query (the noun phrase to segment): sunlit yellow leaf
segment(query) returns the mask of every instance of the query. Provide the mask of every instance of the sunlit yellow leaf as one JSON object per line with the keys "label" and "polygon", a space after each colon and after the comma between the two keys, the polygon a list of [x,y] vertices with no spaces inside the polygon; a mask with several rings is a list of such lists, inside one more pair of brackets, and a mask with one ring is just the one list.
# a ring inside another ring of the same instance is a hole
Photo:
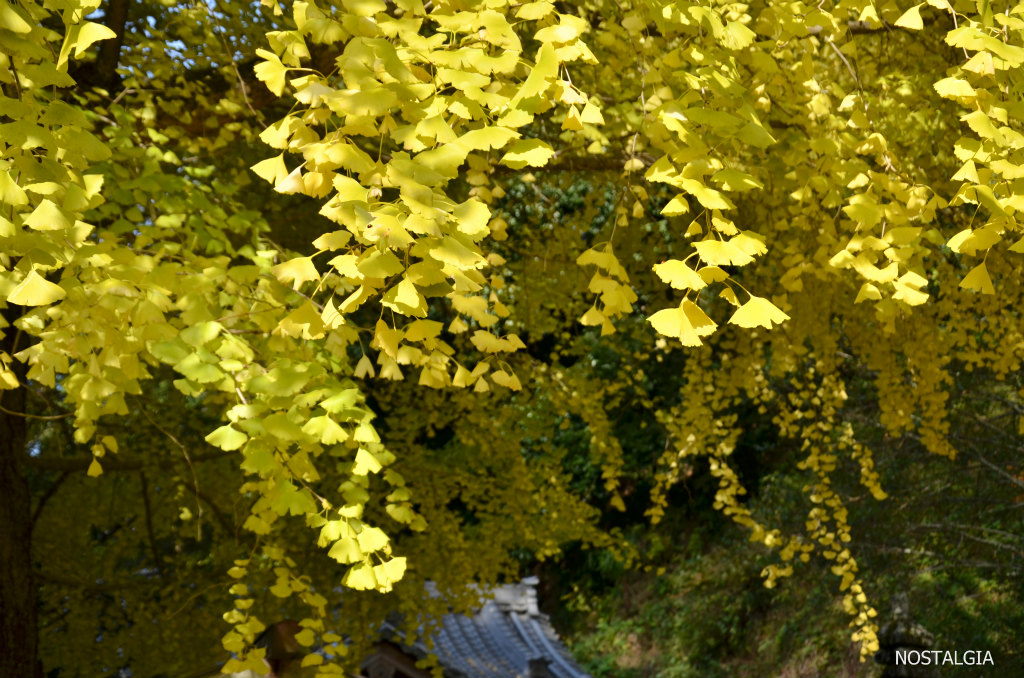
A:
{"label": "sunlit yellow leaf", "polygon": [[877,300],[881,299],[881,294],[875,285],[869,282],[865,282],[861,287],[855,299],[855,303],[860,303],[863,301],[868,299],[873,300]]}
{"label": "sunlit yellow leaf", "polygon": [[355,565],[348,571],[342,580],[343,585],[356,590],[367,590],[376,589],[378,584],[372,567],[364,562]]}
{"label": "sunlit yellow leaf", "polygon": [[707,285],[706,281],[682,261],[673,259],[653,266],[653,270],[662,280],[676,289],[689,289],[698,291]]}
{"label": "sunlit yellow leaf", "polygon": [[36,230],[50,231],[55,230],[64,230],[71,226],[72,222],[60,208],[48,199],[43,199],[33,211],[31,215],[25,219],[25,225]]}
{"label": "sunlit yellow leaf", "polygon": [[59,286],[46,280],[33,269],[28,274],[7,296],[7,302],[24,306],[38,306],[50,304],[62,299],[66,296],[65,290]]}
{"label": "sunlit yellow leaf", "polygon": [[576,131],[583,129],[583,123],[578,110],[575,105],[569,107],[562,124],[561,129],[565,130]]}
{"label": "sunlit yellow leaf", "polygon": [[536,64],[517,93],[509,103],[510,108],[516,108],[521,101],[540,95],[548,88],[553,80],[557,77],[559,62],[552,45],[548,42],[542,42],[537,58]]}
{"label": "sunlit yellow leaf", "polygon": [[[518,378],[514,373],[503,371],[497,371],[491,374],[491,379],[497,384],[515,391],[521,390],[521,384]],[[482,377],[478,383],[482,382],[486,384],[485,380]]]}
{"label": "sunlit yellow leaf", "polygon": [[779,309],[767,299],[755,296],[751,296],[749,300],[733,313],[729,320],[730,323],[746,328],[762,326],[771,330],[774,324],[779,324],[789,319],[788,315]]}
{"label": "sunlit yellow leaf", "polygon": [[548,161],[554,154],[554,150],[545,142],[538,139],[518,140],[513,144],[502,158],[500,162],[514,169],[522,169],[528,165],[537,167],[546,165]]}
{"label": "sunlit yellow leaf", "polygon": [[754,260],[752,256],[748,254],[731,242],[726,242],[715,239],[709,239],[693,243],[701,259],[701,260],[712,266],[731,265],[746,265]]}
{"label": "sunlit yellow leaf", "polygon": [[984,261],[972,269],[963,279],[960,283],[959,287],[976,291],[986,294],[994,294],[995,290]]}
{"label": "sunlit yellow leaf", "polygon": [[895,26],[912,30],[923,30],[923,21],[920,12],[920,4],[912,7],[902,14],[895,22]]}
{"label": "sunlit yellow leaf", "polygon": [[245,434],[229,425],[224,425],[215,430],[205,437],[205,440],[212,445],[227,451],[238,449],[249,439]]}
{"label": "sunlit yellow leaf", "polygon": [[662,208],[661,213],[666,216],[675,216],[687,213],[690,208],[685,196],[681,195],[678,195],[674,197]]}
{"label": "sunlit yellow leaf", "polygon": [[0,28],[6,29],[16,34],[28,34],[31,30],[31,26],[16,9],[16,8],[5,1],[0,3]]}
{"label": "sunlit yellow leaf", "polygon": [[357,541],[353,538],[342,538],[335,542],[329,551],[328,556],[343,564],[355,563],[361,561],[364,556],[358,545]]}
{"label": "sunlit yellow leaf", "polygon": [[406,570],[406,557],[396,557],[374,567],[374,575],[378,583],[378,589],[384,592],[391,590],[392,586],[403,578]]}
{"label": "sunlit yellow leaf", "polygon": [[353,373],[356,378],[372,377],[375,376],[375,371],[371,362],[368,356],[364,354],[360,360],[359,360]]}
{"label": "sunlit yellow leaf", "polygon": [[288,175],[288,171],[284,161],[284,155],[283,153],[275,157],[264,160],[252,166],[251,170],[266,181],[272,184],[277,184],[284,180]]}
{"label": "sunlit yellow leaf", "polygon": [[293,170],[275,184],[274,190],[283,194],[305,193],[305,184],[303,180],[302,170],[302,166],[300,165]]}
{"label": "sunlit yellow leaf", "polygon": [[934,83],[933,87],[940,96],[951,98],[956,97],[963,97],[968,98],[976,96],[976,92],[972,86],[965,80],[954,77],[948,77]]}
{"label": "sunlit yellow leaf", "polygon": [[75,58],[79,58],[92,44],[98,41],[115,38],[116,34],[113,30],[99,23],[85,21],[80,23],[76,23],[69,26],[57,62],[58,69],[65,65],[72,49],[73,49]]}
{"label": "sunlit yellow leaf", "polygon": [[737,50],[745,48],[752,44],[757,35],[743,24],[736,21],[729,21],[726,25],[722,35],[722,44],[729,49],[733,49]]}
{"label": "sunlit yellow leaf", "polygon": [[314,280],[319,280],[320,276],[310,257],[298,257],[274,266],[270,272],[280,281],[286,283],[291,282],[294,289],[298,289],[303,283]]}
{"label": "sunlit yellow leaf", "polygon": [[587,22],[581,18],[571,15],[559,14],[559,23],[539,30],[534,34],[534,39],[544,44],[553,43],[565,43],[573,41],[588,27]]}
{"label": "sunlit yellow leaf", "polygon": [[381,470],[382,466],[378,459],[364,448],[359,448],[357,452],[352,471],[353,475],[366,475],[369,473],[376,473]]}
{"label": "sunlit yellow leaf", "polygon": [[717,324],[709,318],[699,306],[689,300],[684,300],[679,307],[665,309],[654,314],[648,320],[656,330],[661,334],[679,339],[686,346],[698,346],[702,344],[701,337],[710,335],[716,330]]}
{"label": "sunlit yellow leaf", "polygon": [[536,20],[544,18],[554,10],[554,4],[545,0],[530,2],[520,5],[516,13],[517,17],[524,20]]}
{"label": "sunlit yellow leaf", "polygon": [[458,140],[458,144],[471,150],[486,150],[503,148],[510,140],[519,138],[520,134],[516,131],[503,126],[489,126],[465,132]]}
{"label": "sunlit yellow leaf", "polygon": [[254,70],[256,77],[265,83],[268,89],[277,96],[282,96],[285,85],[287,69],[278,57],[272,52],[262,49],[256,49],[256,54],[264,59],[255,65]]}

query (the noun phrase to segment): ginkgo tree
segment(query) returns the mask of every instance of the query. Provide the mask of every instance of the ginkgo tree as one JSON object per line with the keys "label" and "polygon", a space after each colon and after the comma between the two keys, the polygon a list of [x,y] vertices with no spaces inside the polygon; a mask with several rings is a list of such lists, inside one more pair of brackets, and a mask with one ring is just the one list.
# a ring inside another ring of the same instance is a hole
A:
{"label": "ginkgo tree", "polygon": [[[38,626],[48,662],[93,673],[130,665],[134,673],[186,670],[180,647],[220,628],[229,671],[263,667],[254,639],[275,617],[301,618],[300,642],[336,648],[307,658],[323,675],[340,673],[390,610],[412,613],[473,604],[467,581],[493,582],[515,572],[514,549],[552,558],[567,540],[616,547],[617,535],[596,529],[597,510],[574,491],[561,451],[545,432],[564,413],[582,417],[611,507],[619,506],[624,451],[608,422],[621,376],[596,384],[556,361],[530,359],[529,337],[630,334],[650,360],[685,351],[674,399],[652,403],[666,440],[649,513],[657,521],[688,457],[706,458],[719,485],[714,504],[779,556],[764,574],[768,587],[812,557],[829,560],[863,655],[877,649],[875,614],[853,555],[847,508],[831,478],[852,470],[875,498],[884,498],[870,451],[843,417],[848,360],[874,371],[882,424],[892,435],[912,431],[938,455],[956,456],[947,438],[950,364],[981,366],[1003,376],[1020,369],[1021,147],[1022,6],[961,1],[800,3],[397,1],[178,3],[119,0],[0,1],[0,325],[2,640],[1,674],[38,674]],[[769,414],[780,435],[802,441],[807,529],[787,532],[751,512],[730,457],[744,428],[734,411],[746,402]],[[509,190],[559,188],[582,176],[593,197],[572,214],[541,210],[546,228],[528,233],[513,217]],[[66,549],[92,554],[76,573]],[[449,599],[427,594],[428,579]]]}

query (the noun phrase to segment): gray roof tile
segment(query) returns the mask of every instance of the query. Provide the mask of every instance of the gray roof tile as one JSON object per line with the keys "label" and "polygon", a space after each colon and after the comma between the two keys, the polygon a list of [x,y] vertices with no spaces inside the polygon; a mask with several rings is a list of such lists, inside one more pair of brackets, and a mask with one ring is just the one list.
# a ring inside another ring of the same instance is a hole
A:
{"label": "gray roof tile", "polygon": [[[530,660],[547,659],[549,674],[555,678],[590,678],[576,663],[561,642],[546,616],[537,607],[536,578],[529,578],[520,583],[498,587],[484,594],[480,608],[472,615],[447,614],[442,618],[442,628],[433,635],[434,651],[448,678],[529,678]],[[428,652],[423,642],[407,650],[418,656],[425,656]]]}

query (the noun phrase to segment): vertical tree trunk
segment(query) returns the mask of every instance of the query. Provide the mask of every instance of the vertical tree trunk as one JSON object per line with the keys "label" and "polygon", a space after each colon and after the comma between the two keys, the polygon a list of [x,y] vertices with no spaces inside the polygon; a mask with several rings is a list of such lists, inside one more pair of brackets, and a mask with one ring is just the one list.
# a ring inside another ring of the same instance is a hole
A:
{"label": "vertical tree trunk", "polygon": [[115,33],[115,38],[101,41],[95,65],[97,77],[96,84],[109,88],[121,84],[116,72],[119,59],[120,52],[123,45],[125,27],[128,16],[129,0],[110,0],[105,7],[105,25]]}
{"label": "vertical tree trunk", "polygon": [[[27,677],[40,677],[42,673],[38,653],[37,603],[31,556],[31,498],[22,463],[26,448],[27,430],[25,418],[0,411],[0,678]],[[0,402],[7,411],[25,412],[25,389],[0,391]],[[11,355],[18,350],[15,343],[19,334],[14,327],[6,327],[6,335],[0,341],[0,348]],[[24,379],[24,365],[13,365],[20,382]],[[9,316],[9,307],[3,315]]]}

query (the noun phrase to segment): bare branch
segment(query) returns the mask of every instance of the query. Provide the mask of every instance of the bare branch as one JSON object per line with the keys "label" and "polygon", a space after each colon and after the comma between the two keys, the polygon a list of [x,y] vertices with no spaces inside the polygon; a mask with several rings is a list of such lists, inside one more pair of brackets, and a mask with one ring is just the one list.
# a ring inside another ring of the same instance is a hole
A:
{"label": "bare branch", "polygon": [[152,513],[147,480],[145,473],[143,471],[140,475],[141,496],[142,495],[145,517],[145,524],[147,533],[147,537],[154,560],[154,564],[161,579],[166,579],[166,574],[163,567],[163,560],[156,543],[155,534],[153,526]]}
{"label": "bare branch", "polygon": [[[68,472],[86,471],[92,462],[93,457],[46,457],[25,455],[21,462],[27,467],[45,470]],[[104,471],[138,471],[148,467],[165,468],[170,468],[174,466],[176,459],[172,458],[167,458],[148,460],[122,460],[108,456],[102,461]],[[231,452],[217,451],[206,454],[192,456],[191,462],[196,463],[218,459],[234,454]]]}

